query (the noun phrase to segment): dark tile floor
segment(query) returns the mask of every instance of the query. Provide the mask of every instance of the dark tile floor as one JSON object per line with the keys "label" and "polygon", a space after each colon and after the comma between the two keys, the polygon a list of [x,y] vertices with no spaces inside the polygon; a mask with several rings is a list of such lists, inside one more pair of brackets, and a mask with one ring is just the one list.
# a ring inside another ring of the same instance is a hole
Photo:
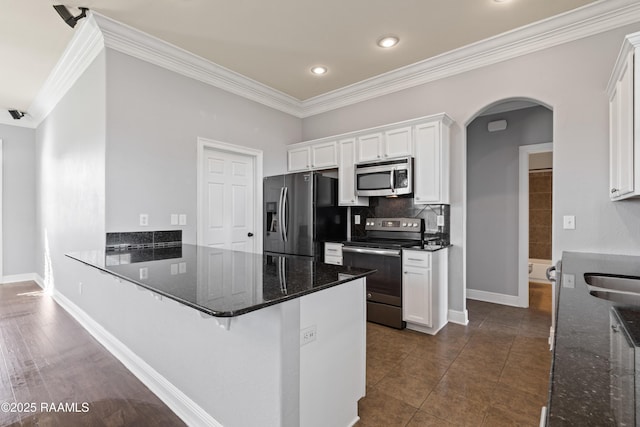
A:
{"label": "dark tile floor", "polygon": [[468,300],[469,322],[467,326],[449,324],[434,337],[408,330],[400,331],[369,323],[367,329],[367,395],[359,403],[360,426],[515,426],[538,426],[541,408],[546,404],[551,356],[548,344],[549,329],[551,324],[551,289],[549,285],[530,283],[530,307],[525,309]]}

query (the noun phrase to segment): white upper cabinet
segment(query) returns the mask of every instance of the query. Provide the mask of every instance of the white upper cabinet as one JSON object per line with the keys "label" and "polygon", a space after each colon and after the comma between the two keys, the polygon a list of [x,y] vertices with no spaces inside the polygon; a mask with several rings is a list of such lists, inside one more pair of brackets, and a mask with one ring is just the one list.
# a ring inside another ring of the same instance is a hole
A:
{"label": "white upper cabinet", "polygon": [[333,168],[338,167],[338,150],[336,141],[327,142],[311,145],[311,167],[315,169]]}
{"label": "white upper cabinet", "polygon": [[442,120],[426,122],[415,126],[414,170],[414,204],[449,204],[449,127],[452,122],[448,116],[444,116]]}
{"label": "white upper cabinet", "polygon": [[410,126],[389,130],[385,132],[384,157],[396,157],[411,156],[413,151],[412,140],[412,126]]}
{"label": "white upper cabinet", "polygon": [[413,151],[412,142],[412,126],[403,127],[390,129],[383,132],[379,132],[358,136],[357,143],[358,162],[381,160],[388,158],[411,156]]}
{"label": "white upper cabinet", "polygon": [[355,191],[355,174],[356,152],[356,138],[346,138],[339,141],[340,157],[338,172],[339,206],[368,206],[369,202],[368,197],[357,197]]}
{"label": "white upper cabinet", "polygon": [[449,127],[454,121],[444,113],[392,124],[291,145],[288,150],[288,171],[293,172],[320,169],[338,168],[339,186],[339,205],[344,206],[369,206],[369,197],[357,197],[355,190],[355,167],[357,163],[409,156],[413,156],[414,186],[414,204],[449,204]]}
{"label": "white upper cabinet", "polygon": [[361,162],[377,160],[382,158],[384,154],[383,151],[383,133],[379,132],[371,134],[363,135],[357,138],[357,162]]}
{"label": "white upper cabinet", "polygon": [[288,150],[288,171],[291,172],[309,170],[311,163],[311,154],[310,147],[306,146],[300,147],[292,148]]}
{"label": "white upper cabinet", "polygon": [[304,171],[318,169],[338,168],[338,152],[337,141],[329,141],[315,144],[296,145],[288,150],[288,172]]}
{"label": "white upper cabinet", "polygon": [[640,196],[640,68],[640,32],[626,36],[608,86],[610,109],[610,198],[615,201]]}

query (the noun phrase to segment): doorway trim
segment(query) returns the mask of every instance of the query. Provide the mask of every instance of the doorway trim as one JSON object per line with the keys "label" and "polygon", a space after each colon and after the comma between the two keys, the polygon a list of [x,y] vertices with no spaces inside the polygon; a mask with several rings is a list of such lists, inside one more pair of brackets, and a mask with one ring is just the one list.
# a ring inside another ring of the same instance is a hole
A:
{"label": "doorway trim", "polygon": [[[529,278],[528,270],[529,248],[529,155],[535,153],[553,152],[553,142],[545,143],[519,146],[519,217],[518,222],[519,226],[518,241],[518,306],[523,307],[529,307]],[[553,216],[552,218],[552,231],[553,229]]]}
{"label": "doorway trim", "polygon": [[263,179],[263,151],[258,149],[232,144],[202,137],[197,137],[197,233],[197,245],[204,245],[203,237],[204,235],[204,203],[202,195],[203,186],[202,183],[203,164],[205,150],[210,149],[216,151],[243,155],[253,157],[254,161],[254,175],[255,195],[252,208],[255,212],[253,225],[255,240],[255,244],[254,248],[256,253],[262,253],[263,247],[263,232],[262,228],[263,216],[263,211],[262,207],[263,203],[262,185]]}

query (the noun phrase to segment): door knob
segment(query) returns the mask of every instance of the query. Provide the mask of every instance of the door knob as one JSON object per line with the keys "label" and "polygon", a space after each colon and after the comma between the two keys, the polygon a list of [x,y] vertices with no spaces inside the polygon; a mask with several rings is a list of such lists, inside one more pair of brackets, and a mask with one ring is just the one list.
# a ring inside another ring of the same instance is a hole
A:
{"label": "door knob", "polygon": [[254,234],[250,232],[246,235],[249,237],[253,237]]}

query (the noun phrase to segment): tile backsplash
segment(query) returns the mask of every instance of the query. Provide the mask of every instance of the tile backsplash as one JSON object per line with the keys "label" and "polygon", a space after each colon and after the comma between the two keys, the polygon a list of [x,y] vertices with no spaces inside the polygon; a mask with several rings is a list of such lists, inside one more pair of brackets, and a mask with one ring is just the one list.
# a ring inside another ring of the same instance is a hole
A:
{"label": "tile backsplash", "polygon": [[120,250],[154,248],[178,246],[182,245],[182,230],[172,230],[168,231],[156,231],[134,232],[122,232],[106,233],[106,247],[107,251]]}
{"label": "tile backsplash", "polygon": [[[443,244],[450,244],[450,206],[445,204],[425,205],[421,204],[415,205],[413,197],[408,196],[403,197],[392,198],[380,197],[370,197],[368,207],[351,207],[351,230],[352,238],[363,237],[365,234],[365,228],[364,223],[367,218],[404,217],[411,218],[416,217],[425,219],[425,235],[431,237],[438,237]],[[437,226],[437,218],[438,214],[444,216],[444,226]],[[354,219],[354,215],[361,215],[360,225],[356,225]]]}

